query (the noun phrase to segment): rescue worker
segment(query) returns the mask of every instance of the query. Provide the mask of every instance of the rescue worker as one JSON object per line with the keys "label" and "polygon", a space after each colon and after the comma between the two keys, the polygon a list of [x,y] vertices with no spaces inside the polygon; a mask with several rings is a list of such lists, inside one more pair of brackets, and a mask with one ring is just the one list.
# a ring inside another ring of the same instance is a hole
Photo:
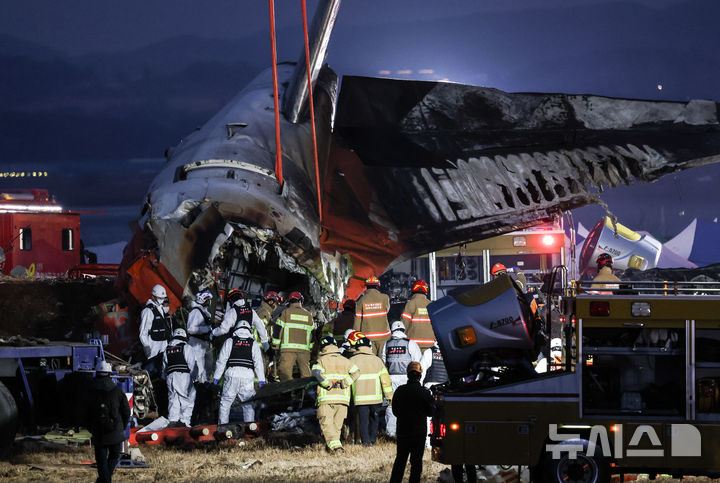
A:
{"label": "rescue worker", "polygon": [[493,279],[494,279],[501,275],[507,274],[507,269],[504,265],[500,263],[495,263],[491,268],[491,275]]}
{"label": "rescue worker", "polygon": [[397,418],[397,453],[390,479],[390,483],[398,483],[402,481],[408,457],[409,455],[411,465],[409,481],[413,483],[419,482],[422,472],[422,462],[427,432],[427,418],[431,416],[434,407],[433,398],[429,390],[421,386],[422,369],[419,362],[411,362],[407,368],[408,383],[397,388],[392,400],[392,410]]}
{"label": "rescue worker", "polygon": [[[437,384],[441,384],[447,382],[449,378],[442,354],[436,341],[434,345],[425,351],[420,362],[424,377],[421,381],[424,387],[428,389]],[[429,434],[426,438],[426,447],[431,448]],[[428,418],[428,423],[430,422],[430,418]]]}
{"label": "rescue worker", "polygon": [[202,291],[197,294],[195,299],[190,304],[191,309],[188,316],[187,331],[189,338],[188,344],[192,349],[196,364],[192,373],[192,379],[197,382],[204,383],[209,380],[208,374],[212,372],[213,354],[211,343],[210,344],[213,318],[208,309],[212,299],[212,294],[208,291]]}
{"label": "rescue worker", "polygon": [[353,330],[356,305],[355,299],[347,299],[343,304],[343,311],[339,314],[331,321],[323,326],[323,334],[333,336],[337,345],[341,345],[345,342],[347,330]]}
{"label": "rescue worker", "polygon": [[602,253],[597,257],[596,261],[598,272],[596,276],[594,277],[593,282],[613,282],[615,283],[595,284],[591,285],[593,289],[618,289],[619,287],[618,283],[621,281],[618,277],[614,275],[612,271],[613,261],[612,257],[607,253]]}
{"label": "rescue worker", "polygon": [[328,450],[334,452],[344,452],[340,439],[342,427],[348,412],[351,387],[360,374],[358,367],[342,356],[332,336],[324,336],[319,343],[320,351],[318,359],[312,368],[312,375],[318,380],[319,386],[317,394],[317,415]]}
{"label": "rescue worker", "polygon": [[228,333],[232,330],[237,327],[237,323],[241,320],[247,321],[257,333],[263,351],[269,350],[268,335],[265,325],[258,315],[246,301],[244,293],[237,289],[233,289],[228,292],[227,299],[229,306],[220,325],[212,330],[212,336],[217,337]]}
{"label": "rescue worker", "polygon": [[449,380],[448,375],[442,354],[436,341],[432,347],[424,351],[420,362],[425,376],[422,382],[423,382],[424,387],[428,388],[434,385],[446,382]]}
{"label": "rescue worker", "polygon": [[268,334],[272,334],[272,326],[273,324],[272,315],[281,301],[281,299],[278,293],[274,291],[268,291],[265,295],[261,304],[256,313],[264,323]]}
{"label": "rescue worker", "polygon": [[95,365],[96,377],[89,385],[89,390],[86,398],[80,401],[81,413],[83,417],[84,424],[92,435],[92,441],[94,448],[98,477],[96,482],[111,483],[112,475],[119,460],[122,449],[122,444],[125,440],[125,429],[128,424],[131,413],[127,397],[111,378],[112,366],[104,360],[99,360]]}
{"label": "rescue worker", "polygon": [[300,292],[294,291],[288,297],[289,305],[276,320],[276,336],[273,340],[273,345],[279,349],[278,368],[278,375],[281,382],[293,379],[293,369],[297,363],[301,378],[310,377],[311,373],[309,363],[310,362],[312,333],[314,328],[314,322],[311,314],[302,307],[303,297]]}
{"label": "rescue worker", "polygon": [[390,330],[387,316],[390,306],[389,297],[379,291],[380,283],[378,277],[372,276],[365,280],[366,292],[357,300],[354,325],[354,329],[363,333],[372,343],[372,347],[374,355],[379,355],[385,342],[390,338]]}
{"label": "rescue worker", "polygon": [[147,361],[148,371],[153,372],[156,376],[160,370],[162,355],[168,343],[172,336],[172,320],[169,314],[169,306],[165,305],[167,294],[165,287],[159,284],[154,286],[151,293],[151,297],[146,303],[145,307],[141,312],[141,320],[139,337],[144,350]]}
{"label": "rescue worker", "polygon": [[417,280],[411,287],[412,296],[406,303],[402,315],[403,322],[404,322],[408,339],[415,342],[421,349],[426,349],[432,346],[436,340],[428,313],[427,307],[430,302],[428,298],[428,285],[422,280]]}
{"label": "rescue worker", "polygon": [[173,332],[173,337],[163,354],[163,366],[168,389],[168,418],[171,423],[180,422],[186,426],[190,426],[196,394],[191,375],[195,365],[194,351],[187,343],[188,338],[185,329],[179,328]]}
{"label": "rescue worker", "polygon": [[[407,368],[410,362],[420,362],[422,355],[421,350],[418,345],[413,341],[408,339],[405,333],[405,326],[402,321],[396,321],[391,325],[392,334],[391,339],[384,345],[381,356],[390,376],[393,392],[400,386],[407,383]],[[396,418],[391,410],[386,410],[385,415],[387,436],[391,438],[395,438],[396,432]]]}
{"label": "rescue worker", "polygon": [[376,444],[379,422],[379,411],[384,400],[389,402],[392,398],[392,384],[387,370],[380,357],[376,356],[371,349],[372,344],[369,338],[363,337],[357,341],[357,353],[350,358],[350,362],[358,367],[360,375],[353,385],[353,401],[359,417],[359,427],[362,444],[367,447]]}
{"label": "rescue worker", "polygon": [[[263,386],[266,382],[260,346],[252,336],[250,322],[245,319],[240,319],[236,328],[231,337],[225,341],[219,353],[214,374],[213,384],[217,385],[224,372],[225,380],[220,401],[218,424],[228,424],[231,407],[236,398],[240,398],[242,403],[255,396],[254,378],[257,378],[259,387]],[[243,422],[251,422],[255,420],[255,411],[252,403],[242,404]]]}

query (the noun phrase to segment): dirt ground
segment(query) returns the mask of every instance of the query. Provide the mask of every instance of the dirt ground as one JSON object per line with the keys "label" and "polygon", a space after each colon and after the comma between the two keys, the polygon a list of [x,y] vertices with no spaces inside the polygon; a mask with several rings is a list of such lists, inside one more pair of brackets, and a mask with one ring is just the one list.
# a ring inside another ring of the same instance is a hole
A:
{"label": "dirt ground", "polygon": [[[395,455],[395,445],[386,441],[370,448],[359,445],[346,445],[345,455],[329,455],[320,444],[303,447],[271,447],[262,440],[249,440],[241,443],[224,443],[220,445],[199,445],[184,448],[155,446],[142,446],[141,450],[151,467],[146,469],[117,469],[113,481],[124,482],[155,481],[192,482],[214,481],[253,482],[273,481],[278,482],[294,481],[337,482],[353,481],[364,482],[388,482]],[[90,446],[59,448],[25,449],[16,452],[8,462],[0,462],[0,481],[7,482],[92,481],[96,478],[95,469],[82,463],[95,460]],[[441,471],[449,467],[430,461],[430,452],[426,450],[422,482],[437,482]],[[706,478],[686,478],[681,482],[706,483],[719,481]],[[656,481],[675,482],[680,480],[659,477]],[[405,477],[406,482],[409,470],[408,465]]]}

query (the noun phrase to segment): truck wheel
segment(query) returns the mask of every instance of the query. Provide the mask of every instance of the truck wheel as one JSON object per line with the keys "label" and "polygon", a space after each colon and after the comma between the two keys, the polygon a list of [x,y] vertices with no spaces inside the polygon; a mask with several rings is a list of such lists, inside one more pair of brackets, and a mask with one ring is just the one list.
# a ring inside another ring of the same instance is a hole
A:
{"label": "truck wheel", "polygon": [[0,382],[0,459],[4,459],[8,457],[13,444],[19,423],[17,406],[13,397],[4,384]]}
{"label": "truck wheel", "polygon": [[579,451],[575,459],[570,459],[569,454],[563,454],[560,459],[553,459],[548,456],[544,464],[545,472],[545,481],[555,483],[601,483],[609,481],[609,468],[604,458],[596,456],[591,457]]}

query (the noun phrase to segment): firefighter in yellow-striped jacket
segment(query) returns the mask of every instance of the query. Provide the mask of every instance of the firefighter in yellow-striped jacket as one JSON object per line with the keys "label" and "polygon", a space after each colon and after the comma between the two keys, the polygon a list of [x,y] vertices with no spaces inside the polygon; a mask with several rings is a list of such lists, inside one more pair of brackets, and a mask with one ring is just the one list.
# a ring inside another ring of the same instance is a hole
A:
{"label": "firefighter in yellow-striped jacket", "polygon": [[402,314],[402,320],[405,325],[407,338],[417,344],[422,351],[433,346],[436,340],[429,316],[427,306],[430,302],[427,296],[428,292],[428,285],[422,280],[418,280],[411,286],[412,297],[407,301]]}
{"label": "firefighter in yellow-striped jacket", "polygon": [[281,382],[293,379],[293,369],[297,363],[301,378],[310,377],[311,373],[309,364],[312,346],[312,332],[314,328],[314,323],[312,315],[302,307],[303,295],[296,291],[291,293],[288,298],[289,307],[283,311],[277,320],[273,340],[274,347],[279,350],[278,375]]}
{"label": "firefighter in yellow-striped jacket", "polygon": [[317,395],[317,415],[323,435],[326,441],[328,450],[332,452],[343,452],[340,436],[344,420],[347,416],[351,387],[360,374],[358,367],[351,362],[341,354],[332,336],[324,336],[320,342],[320,351],[318,359],[312,368],[312,375],[318,380],[319,384]]}
{"label": "firefighter in yellow-striped jacket", "polygon": [[373,276],[365,280],[366,292],[357,300],[355,312],[354,330],[362,332],[372,343],[372,350],[375,355],[379,355],[384,344],[389,339],[391,334],[387,316],[390,308],[390,304],[388,295],[379,292],[380,282],[377,277]]}
{"label": "firefighter in yellow-striped jacket", "polygon": [[387,370],[381,358],[373,354],[371,348],[371,342],[366,336],[357,341],[357,353],[349,359],[350,363],[357,366],[360,374],[353,386],[353,401],[359,417],[359,427],[362,445],[369,446],[376,444],[379,422],[379,413],[382,406],[383,400],[391,401],[393,393],[391,381]]}

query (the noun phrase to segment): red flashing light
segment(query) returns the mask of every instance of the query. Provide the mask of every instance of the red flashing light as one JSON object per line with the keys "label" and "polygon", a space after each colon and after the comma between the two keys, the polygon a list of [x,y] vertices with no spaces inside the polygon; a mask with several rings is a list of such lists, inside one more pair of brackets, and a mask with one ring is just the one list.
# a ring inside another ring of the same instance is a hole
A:
{"label": "red flashing light", "polygon": [[591,301],[589,309],[591,316],[597,316],[606,317],[610,315],[610,305],[608,301]]}
{"label": "red flashing light", "polygon": [[459,429],[460,425],[457,423],[451,423],[450,428],[451,430],[456,431]]}
{"label": "red flashing light", "polygon": [[559,318],[559,322],[561,323],[565,323],[566,322],[566,318],[564,316],[560,316]]}
{"label": "red flashing light", "polygon": [[544,235],[542,238],[542,244],[549,247],[555,244],[555,239],[556,238],[551,235]]}

